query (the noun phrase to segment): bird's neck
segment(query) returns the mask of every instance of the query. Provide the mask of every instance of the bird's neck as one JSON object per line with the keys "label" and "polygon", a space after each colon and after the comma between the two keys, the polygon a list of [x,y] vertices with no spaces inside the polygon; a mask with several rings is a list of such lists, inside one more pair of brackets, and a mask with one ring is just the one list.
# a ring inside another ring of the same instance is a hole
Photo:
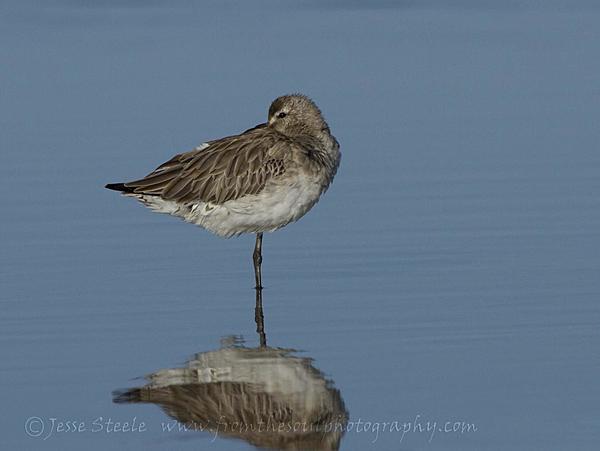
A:
{"label": "bird's neck", "polygon": [[[313,144],[309,146],[310,152],[308,156],[317,166],[332,178],[336,171],[340,161],[340,156],[339,145],[336,139],[327,131],[318,136],[314,136],[310,138]],[[327,185],[331,182],[328,179]]]}

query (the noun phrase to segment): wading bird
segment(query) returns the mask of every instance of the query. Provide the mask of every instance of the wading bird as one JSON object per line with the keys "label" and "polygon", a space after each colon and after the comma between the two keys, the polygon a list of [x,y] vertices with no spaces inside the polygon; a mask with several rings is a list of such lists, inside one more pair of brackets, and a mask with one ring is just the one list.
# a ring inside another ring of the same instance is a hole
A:
{"label": "wading bird", "polygon": [[245,233],[256,233],[256,241],[253,254],[256,288],[262,288],[261,269],[263,232],[271,232],[299,219],[312,208],[332,182],[340,161],[339,145],[315,103],[303,94],[284,95],[273,101],[268,111],[268,121],[240,134],[208,142],[189,152],[176,155],[143,178],[132,182],[108,184],[106,188],[122,192],[126,196],[133,197],[155,211],[170,214],[202,227],[222,237],[230,237]]}

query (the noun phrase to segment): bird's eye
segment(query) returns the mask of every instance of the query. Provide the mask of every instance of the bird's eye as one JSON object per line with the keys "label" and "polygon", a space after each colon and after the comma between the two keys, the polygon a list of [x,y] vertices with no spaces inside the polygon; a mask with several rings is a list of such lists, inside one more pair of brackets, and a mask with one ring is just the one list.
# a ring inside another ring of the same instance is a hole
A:
{"label": "bird's eye", "polygon": [[286,117],[287,114],[284,112],[280,112],[278,115],[279,118],[283,118]]}

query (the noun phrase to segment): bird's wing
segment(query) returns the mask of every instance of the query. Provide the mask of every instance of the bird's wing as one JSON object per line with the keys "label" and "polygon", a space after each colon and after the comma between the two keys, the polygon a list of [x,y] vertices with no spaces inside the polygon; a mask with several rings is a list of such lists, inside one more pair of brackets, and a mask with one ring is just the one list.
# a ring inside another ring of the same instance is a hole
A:
{"label": "bird's wing", "polygon": [[251,194],[258,194],[270,178],[282,175],[285,171],[285,154],[293,144],[283,135],[264,126],[260,125],[241,134],[210,142],[205,146],[189,152],[176,155],[142,179],[123,184],[137,194],[156,195],[168,200],[184,203],[201,201],[219,204]]}

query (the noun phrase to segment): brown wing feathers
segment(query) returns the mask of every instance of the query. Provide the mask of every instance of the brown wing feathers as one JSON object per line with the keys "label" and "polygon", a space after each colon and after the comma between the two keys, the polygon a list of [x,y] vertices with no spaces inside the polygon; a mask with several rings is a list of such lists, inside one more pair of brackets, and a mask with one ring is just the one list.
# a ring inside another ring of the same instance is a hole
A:
{"label": "brown wing feathers", "polygon": [[284,139],[282,135],[262,127],[258,127],[239,135],[211,142],[207,148],[177,155],[142,179],[123,184],[127,191],[140,194],[157,195],[169,200],[186,203],[200,200],[218,204],[247,195],[259,193],[264,187],[268,179],[283,174],[285,168],[283,159],[276,150],[283,144]]}

